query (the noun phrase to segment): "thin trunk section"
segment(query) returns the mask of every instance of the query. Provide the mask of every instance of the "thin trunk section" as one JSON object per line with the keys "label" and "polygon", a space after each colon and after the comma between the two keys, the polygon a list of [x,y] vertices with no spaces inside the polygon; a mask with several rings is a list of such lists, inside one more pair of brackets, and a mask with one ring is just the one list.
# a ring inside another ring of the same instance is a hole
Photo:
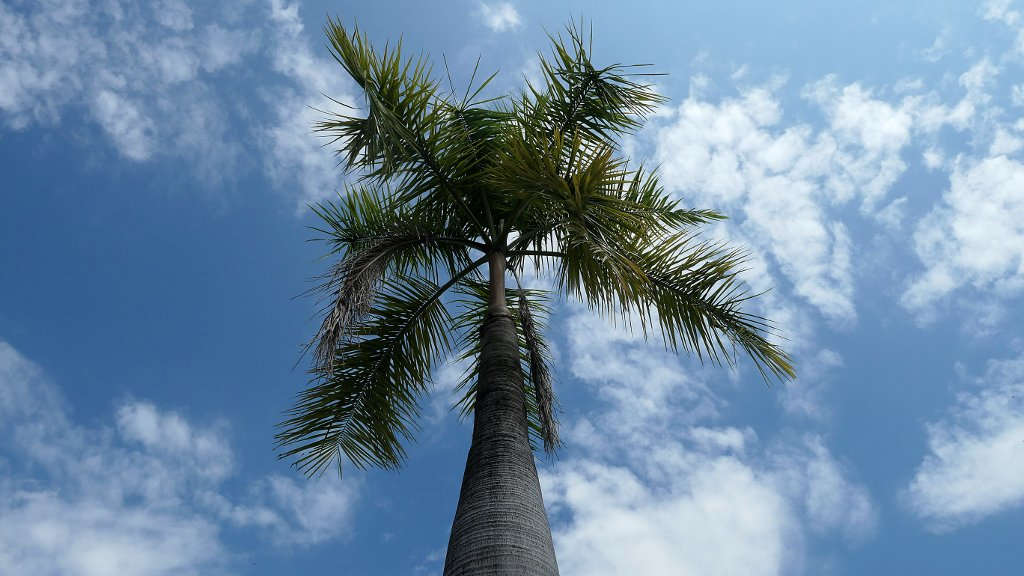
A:
{"label": "thin trunk section", "polygon": [[475,407],[473,435],[445,561],[444,576],[557,576],[558,572],[549,526],[544,506],[532,451],[529,444],[522,374],[515,326],[504,300],[504,256],[497,252],[492,254],[490,264],[491,296],[488,316],[483,325],[479,383]]}

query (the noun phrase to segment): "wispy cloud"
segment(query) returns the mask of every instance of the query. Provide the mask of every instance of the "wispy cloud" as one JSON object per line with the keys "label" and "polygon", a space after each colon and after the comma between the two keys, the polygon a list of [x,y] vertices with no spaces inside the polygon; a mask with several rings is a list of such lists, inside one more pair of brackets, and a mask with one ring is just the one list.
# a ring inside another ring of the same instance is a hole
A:
{"label": "wispy cloud", "polygon": [[347,535],[356,487],[333,479],[302,483],[280,475],[244,479],[250,490],[239,496],[227,488],[229,479],[238,479],[240,466],[228,442],[229,426],[225,421],[196,424],[178,412],[161,409],[148,401],[125,401],[117,408],[112,426],[83,426],[74,422],[58,388],[48,381],[41,369],[0,340],[0,433],[6,455],[16,456],[14,467],[6,461],[0,484],[0,574],[155,575],[159,574],[226,573],[245,554],[226,545],[220,535],[223,526],[248,526],[277,546],[307,546]]}
{"label": "wispy cloud", "polygon": [[218,18],[215,12],[197,20],[192,9],[180,1],[124,6],[115,2],[78,2],[45,1],[22,6],[28,8],[25,12],[16,11],[11,4],[0,5],[0,27],[4,32],[0,47],[0,116],[9,128],[22,129],[34,123],[56,130],[66,115],[83,115],[98,125],[118,152],[130,161],[143,162],[159,156],[186,158],[204,180],[215,182],[230,180],[243,150],[226,119],[229,103],[213,89],[214,73],[228,70],[256,49],[258,36]]}
{"label": "wispy cloud", "polygon": [[944,28],[936,38],[931,46],[921,52],[922,57],[926,60],[933,63],[939,61],[950,52],[949,44],[951,32],[949,28]]}
{"label": "wispy cloud", "polygon": [[[9,4],[0,5],[0,120],[8,129],[19,130],[35,124],[50,130],[64,130],[69,119],[83,118],[99,127],[116,153],[134,163],[184,159],[204,188],[234,181],[243,167],[262,165],[275,187],[292,195],[299,206],[334,193],[339,187],[339,174],[333,156],[311,132],[318,114],[309,107],[327,107],[325,94],[354,105],[349,87],[340,74],[325,73],[336,65],[314,54],[299,17],[297,5],[276,0],[227,6],[191,6],[178,0],[139,5],[108,2],[45,0],[15,8]],[[265,77],[258,92],[271,113],[251,109],[261,103],[242,99],[231,86],[242,74]],[[254,159],[249,151],[254,149],[262,154]]]}
{"label": "wispy cloud", "polygon": [[333,195],[341,189],[341,174],[331,150],[323,147],[324,141],[313,134],[313,124],[321,119],[322,113],[312,108],[331,109],[337,106],[325,99],[325,95],[353,107],[362,102],[354,96],[351,85],[333,60],[320,57],[313,52],[300,17],[298,3],[287,3],[282,0],[270,0],[270,20],[272,44],[271,67],[290,81],[267,94],[267,102],[273,113],[273,121],[261,127],[260,131],[267,154],[265,168],[268,174],[278,187],[296,186],[299,191],[296,205],[301,211],[308,202],[320,200]]}

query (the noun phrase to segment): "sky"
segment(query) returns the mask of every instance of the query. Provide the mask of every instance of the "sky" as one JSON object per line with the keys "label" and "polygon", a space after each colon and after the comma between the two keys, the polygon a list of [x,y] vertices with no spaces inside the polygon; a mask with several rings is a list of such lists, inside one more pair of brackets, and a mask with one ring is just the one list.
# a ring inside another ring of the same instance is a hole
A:
{"label": "sky", "polygon": [[399,472],[352,469],[307,480],[274,455],[273,428],[307,380],[298,349],[316,330],[315,302],[299,296],[325,266],[307,205],[339,194],[345,178],[311,127],[330,97],[358,106],[360,95],[325,49],[322,28],[328,14],[359,25],[378,46],[400,39],[464,87],[479,56],[482,71],[499,70],[491,92],[507,94],[538,74],[537,53],[573,17],[592,23],[594,63],[654,63],[658,91],[671,99],[622,148],[632,158],[659,166],[666,190],[689,206],[719,210],[731,218],[706,232],[749,251],[745,282],[762,295],[752,310],[774,319],[797,363],[797,380],[767,387],[747,361],[732,367],[705,366],[594,317],[576,301],[558,301],[550,325],[564,446],[556,457],[537,457],[562,575],[1017,574],[1024,509],[1024,150],[1024,5],[1019,1],[781,2],[300,2],[251,0],[227,3],[0,0],[0,545],[0,573],[41,575],[342,574],[440,575],[471,426],[449,410],[460,366],[439,365],[408,462]]}

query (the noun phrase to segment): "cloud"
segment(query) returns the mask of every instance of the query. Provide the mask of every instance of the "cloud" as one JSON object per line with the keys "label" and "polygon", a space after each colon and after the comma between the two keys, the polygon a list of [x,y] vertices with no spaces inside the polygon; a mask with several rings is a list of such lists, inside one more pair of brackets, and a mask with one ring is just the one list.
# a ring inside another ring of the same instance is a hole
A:
{"label": "cloud", "polygon": [[957,162],[950,177],[950,188],[944,193],[942,201],[921,220],[914,233],[914,249],[926,270],[912,280],[902,297],[902,303],[913,311],[928,312],[936,303],[962,287],[968,287],[1001,297],[1018,294],[1024,286],[1024,200],[1020,193],[1024,186],[1024,164],[1002,155],[975,162],[966,159]]}
{"label": "cloud", "polygon": [[912,511],[932,530],[946,531],[977,522],[1004,511],[1019,508],[1024,504],[1024,378],[1024,357],[1011,360],[991,361],[984,376],[975,380],[973,388],[959,393],[955,403],[944,417],[927,425],[928,450],[904,494]]}
{"label": "cloud", "polygon": [[189,6],[181,0],[160,0],[154,4],[154,11],[157,21],[162,25],[170,29],[177,31],[185,31],[193,29],[193,14]]}
{"label": "cloud", "polygon": [[801,438],[787,443],[781,443],[769,450],[770,473],[779,490],[795,503],[806,521],[807,529],[813,533],[823,535],[835,531],[853,544],[861,543],[873,535],[877,527],[877,512],[866,488],[851,480],[851,471],[830,453],[822,437],[812,434],[807,434]]}
{"label": "cloud", "polygon": [[655,160],[660,163],[666,187],[671,192],[686,199],[688,204],[722,210],[734,220],[730,235],[743,237],[766,256],[792,284],[794,292],[827,318],[847,323],[856,319],[853,297],[853,279],[849,265],[851,248],[845,226],[830,216],[827,210],[831,201],[849,198],[856,182],[869,183],[883,167],[864,158],[859,163],[842,150],[835,134],[818,134],[808,125],[779,126],[783,112],[776,96],[767,87],[742,90],[740,96],[713,103],[692,96],[682,103],[668,123],[656,132]]}
{"label": "cloud", "polygon": [[1014,47],[1006,54],[1011,57],[1017,57],[1024,56],[1024,23],[1021,18],[1021,12],[1011,9],[1012,0],[990,0],[982,6],[982,16],[985,20],[994,21],[999,21],[1016,33]]}
{"label": "cloud", "polygon": [[636,445],[653,440],[648,434],[654,428],[669,429],[683,422],[692,424],[717,417],[719,408],[718,400],[701,381],[689,377],[680,369],[677,357],[664,349],[647,344],[641,335],[635,334],[620,326],[616,327],[588,312],[580,306],[572,310],[566,325],[569,353],[567,358],[572,376],[583,381],[599,384],[595,390],[599,399],[622,408],[621,415],[609,413],[599,415],[598,428]]}
{"label": "cloud", "polygon": [[[703,89],[694,90],[682,104],[654,121],[652,158],[660,164],[666,189],[690,205],[719,209],[731,217],[714,234],[747,247],[760,260],[744,278],[759,290],[785,288],[835,326],[847,326],[857,320],[854,262],[859,253],[849,231],[856,219],[847,206],[858,205],[860,216],[884,228],[874,233],[896,234],[910,211],[907,198],[892,193],[909,166],[905,158],[915,145],[922,148],[921,162],[930,170],[951,170],[952,191],[915,227],[915,250],[927,270],[910,280],[901,302],[926,321],[934,302],[967,284],[1003,296],[1016,292],[1021,279],[1018,231],[1012,222],[1018,204],[1010,190],[1019,185],[1016,174],[1024,144],[1024,122],[1007,123],[993,97],[1002,68],[985,56],[961,73],[951,85],[958,95],[942,94],[917,81],[905,80],[890,88],[870,88],[856,82],[843,84],[833,74],[802,87],[801,97],[824,114],[825,124],[787,123],[778,93],[784,83],[776,79],[759,86],[740,83],[735,95],[712,98],[705,79],[694,79]],[[974,155],[952,156],[942,148],[949,129],[969,136]],[[793,308],[785,292],[770,304]],[[992,9],[1002,19],[1014,19],[998,6]],[[979,186],[994,187],[996,194],[982,195]]]}
{"label": "cloud", "polygon": [[0,433],[4,448],[0,453],[0,513],[0,574],[122,574],[126,576],[228,573],[244,554],[229,548],[220,535],[227,526],[248,527],[276,547],[308,546],[346,535],[355,498],[355,485],[331,479],[303,483],[278,475],[247,479],[248,490],[235,495],[227,482],[238,476],[239,465],[228,442],[229,426],[221,421],[198,425],[179,413],[162,409],[146,401],[127,400],[118,406],[112,426],[84,426],[74,423],[59,390],[46,379],[41,369],[0,340]]}
{"label": "cloud", "polygon": [[847,471],[827,452],[820,439],[811,436],[784,449],[767,450],[767,461],[746,453],[757,449],[752,433],[730,428],[694,428],[692,443],[668,441],[628,466],[595,455],[560,463],[542,476],[545,498],[552,515],[557,553],[563,572],[600,575],[635,572],[654,575],[699,574],[719,575],[800,573],[806,558],[805,540],[838,532],[853,545],[874,534],[877,522],[875,509],[864,488],[847,480]]}
{"label": "cloud", "polygon": [[813,434],[782,438],[764,445],[753,430],[717,424],[724,402],[699,380],[686,374],[683,363],[656,343],[649,344],[623,330],[605,325],[578,309],[568,319],[569,368],[580,384],[599,398],[598,408],[568,423],[565,434],[573,458],[543,469],[541,480],[551,519],[557,555],[563,572],[585,574],[761,574],[800,573],[809,554],[805,542],[839,535],[852,546],[872,536],[877,524],[875,508],[865,488],[851,479],[850,470],[829,453],[822,438]]}
{"label": "cloud", "polygon": [[227,119],[228,99],[215,92],[212,73],[240,63],[242,56],[255,50],[255,36],[244,29],[229,27],[223,22],[196,25],[218,16],[215,12],[198,19],[191,8],[178,0],[139,6],[102,2],[44,0],[26,5],[22,13],[7,4],[0,6],[0,29],[4,29],[4,40],[0,42],[0,119],[9,129],[21,130],[33,124],[55,129],[66,115],[82,115],[99,127],[119,154],[132,162],[145,162],[159,156],[168,158],[185,157],[204,181],[215,183],[230,180],[242,154],[240,140],[230,131]]}
{"label": "cloud", "polygon": [[560,567],[566,573],[595,575],[637,573],[653,575],[703,574],[710,575],[741,574],[775,574],[792,559],[786,558],[788,534],[792,529],[785,501],[754,472],[734,458],[723,457],[703,461],[676,486],[653,488],[649,481],[626,468],[593,461],[564,462],[560,466],[561,472],[544,476],[543,486],[546,499],[555,516],[567,516],[569,520],[555,524],[554,535]]}
{"label": "cloud", "polygon": [[992,20],[1001,21],[1009,26],[1015,26],[1020,20],[1020,14],[1015,10],[1010,10],[1011,0],[989,0],[982,6],[982,15],[985,20]]}
{"label": "cloud", "polygon": [[316,56],[310,48],[299,13],[299,4],[270,0],[270,19],[272,43],[269,53],[273,70],[287,78],[289,82],[268,93],[267,98],[274,120],[260,129],[267,155],[265,170],[279,188],[297,187],[299,191],[296,206],[298,210],[304,210],[307,203],[323,199],[333,195],[341,188],[341,174],[331,149],[323,147],[325,141],[313,134],[313,126],[323,115],[312,108],[329,109],[334,105],[323,96],[329,96],[350,106],[356,106],[358,102],[352,91],[351,83],[343,78],[344,73],[333,60]]}
{"label": "cloud", "polygon": [[224,551],[219,541],[216,526],[201,518],[192,517],[165,510],[119,509],[95,502],[70,502],[57,492],[39,491],[17,491],[4,494],[4,503],[0,505],[4,519],[0,532],[0,566],[5,573],[46,575],[71,574],[98,576],[116,573],[128,576],[155,574],[190,574],[201,568],[209,573],[222,573]]}
{"label": "cloud", "polygon": [[831,373],[843,366],[842,357],[835,351],[823,348],[813,352],[808,350],[802,355],[798,364],[799,374],[797,379],[785,383],[780,396],[783,408],[790,414],[801,415],[817,420],[825,420],[830,414],[824,398]]}
{"label": "cloud", "polygon": [[507,2],[490,3],[480,2],[478,12],[485,25],[494,32],[501,32],[512,29],[517,28],[521,25],[521,18],[517,10],[512,4]]}
{"label": "cloud", "polygon": [[[191,6],[179,0],[140,5],[106,2],[42,0],[19,12],[8,4],[0,5],[0,123],[16,131],[35,125],[54,130],[69,118],[81,117],[98,126],[119,155],[133,163],[186,159],[197,180],[209,186],[234,180],[248,162],[262,164],[275,187],[293,193],[299,206],[335,193],[340,177],[333,155],[311,131],[319,115],[309,107],[327,107],[326,95],[354,104],[349,84],[334,72],[337,64],[312,53],[296,5],[275,0],[265,3],[246,2],[231,7]],[[232,86],[240,74],[262,74],[261,87],[256,93],[270,113],[251,107],[262,103],[243,100]],[[251,158],[249,142],[256,142],[262,158]]]}
{"label": "cloud", "polygon": [[948,45],[950,38],[950,28],[944,28],[936,38],[931,46],[921,52],[922,57],[927,61],[934,63],[937,62],[950,52]]}

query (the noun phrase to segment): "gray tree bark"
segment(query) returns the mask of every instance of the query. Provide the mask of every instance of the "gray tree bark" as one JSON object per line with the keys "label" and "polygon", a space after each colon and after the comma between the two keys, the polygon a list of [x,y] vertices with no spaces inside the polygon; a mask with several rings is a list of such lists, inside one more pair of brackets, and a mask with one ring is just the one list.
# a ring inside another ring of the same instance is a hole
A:
{"label": "gray tree bark", "polygon": [[557,576],[558,572],[548,521],[544,507],[533,454],[529,444],[523,385],[518,346],[514,322],[504,302],[503,260],[499,263],[491,260],[491,304],[483,326],[479,382],[475,407],[473,436],[445,561],[444,576]]}

